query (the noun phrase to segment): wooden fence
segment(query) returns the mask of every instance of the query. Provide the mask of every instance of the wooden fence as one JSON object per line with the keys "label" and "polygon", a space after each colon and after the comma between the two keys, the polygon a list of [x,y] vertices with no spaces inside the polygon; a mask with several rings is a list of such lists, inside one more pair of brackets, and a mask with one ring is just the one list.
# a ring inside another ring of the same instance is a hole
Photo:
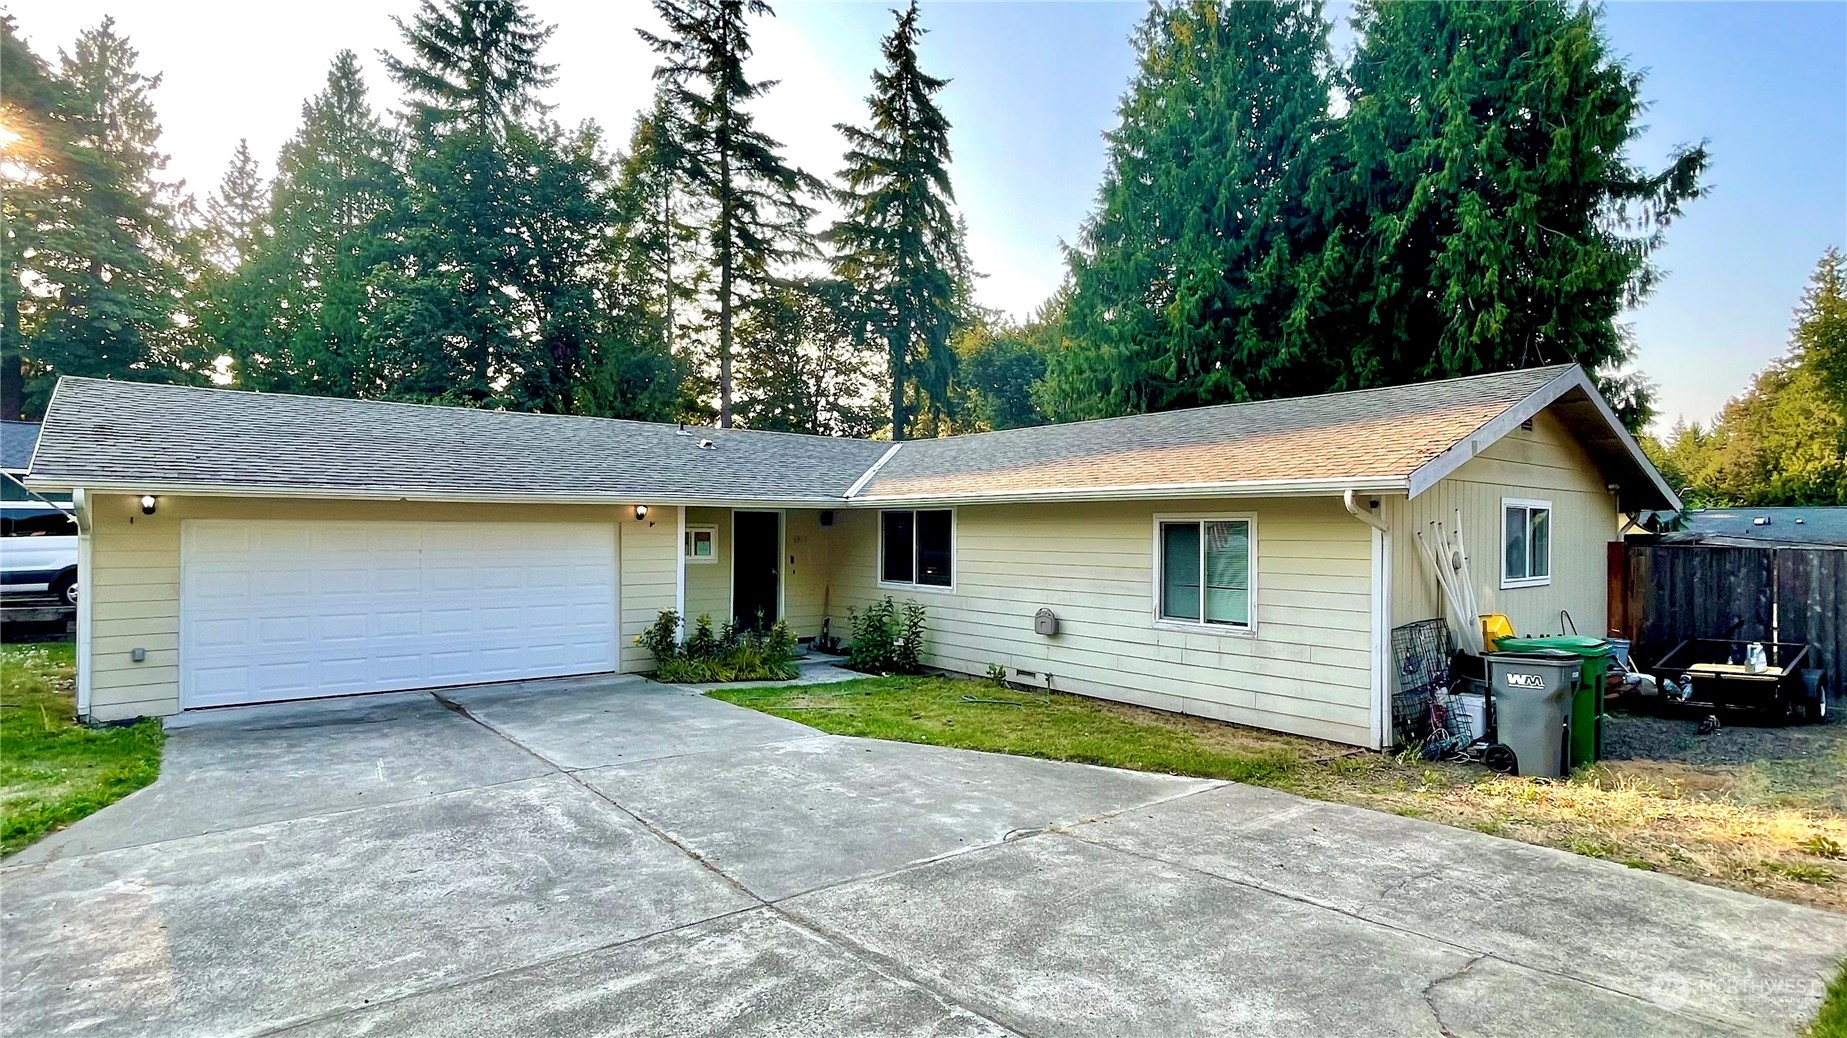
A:
{"label": "wooden fence", "polygon": [[1664,544],[1611,545],[1610,625],[1632,640],[1635,660],[1646,667],[1686,638],[1703,637],[1806,643],[1812,646],[1830,689],[1837,695],[1847,692],[1847,549],[1743,547]]}

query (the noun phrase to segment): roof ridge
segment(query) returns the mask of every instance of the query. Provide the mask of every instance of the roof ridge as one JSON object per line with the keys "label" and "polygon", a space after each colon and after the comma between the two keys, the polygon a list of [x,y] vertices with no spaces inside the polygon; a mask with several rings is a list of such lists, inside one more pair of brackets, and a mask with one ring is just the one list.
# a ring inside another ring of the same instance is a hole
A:
{"label": "roof ridge", "polygon": [[1489,378],[1497,378],[1548,371],[1556,372],[1553,377],[1579,365],[1574,362],[1556,364],[1503,370],[1429,381],[1402,383],[1384,386],[1306,394],[1176,408],[1165,411],[1146,411],[1129,414],[995,430],[985,430],[907,441],[920,443],[956,441],[1026,430],[1086,426],[1144,418],[1153,415],[1225,410],[1245,407],[1389,392],[1438,386]]}

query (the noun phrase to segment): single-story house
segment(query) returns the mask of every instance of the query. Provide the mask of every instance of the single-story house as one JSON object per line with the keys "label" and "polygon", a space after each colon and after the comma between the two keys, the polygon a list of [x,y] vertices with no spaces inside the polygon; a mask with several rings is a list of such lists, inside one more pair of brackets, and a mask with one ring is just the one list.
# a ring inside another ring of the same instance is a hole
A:
{"label": "single-story house", "polygon": [[[927,606],[927,664],[980,675],[992,664],[1051,688],[1372,747],[1389,742],[1390,627],[1442,613],[1442,599],[1412,534],[1461,512],[1482,609],[1509,614],[1520,631],[1555,631],[1561,609],[1590,631],[1606,624],[1605,552],[1629,514],[1680,505],[1579,367],[1555,366],[1438,382],[900,443],[64,378],[50,403],[28,484],[75,495],[87,589],[79,610],[79,713],[108,720],[244,703],[651,668],[635,637],[663,611],[785,620],[801,638],[844,632],[849,613],[887,595]],[[1056,616],[1056,634],[1037,633],[1040,609]]]}

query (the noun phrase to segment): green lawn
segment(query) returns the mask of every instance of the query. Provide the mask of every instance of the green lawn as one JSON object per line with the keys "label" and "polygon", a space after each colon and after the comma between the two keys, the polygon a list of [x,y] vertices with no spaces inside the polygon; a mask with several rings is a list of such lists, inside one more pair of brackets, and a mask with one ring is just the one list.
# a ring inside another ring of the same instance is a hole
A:
{"label": "green lawn", "polygon": [[0,645],[0,855],[10,855],[48,833],[88,815],[153,781],[158,773],[164,732],[158,719],[122,727],[89,728],[74,722],[74,654],[70,642]]}
{"label": "green lawn", "polygon": [[1847,962],[1844,962],[1839,974],[1829,987],[1819,1014],[1808,1031],[1810,1038],[1847,1038]]}
{"label": "green lawn", "polygon": [[1252,782],[1276,777],[1296,762],[1300,753],[1291,744],[1303,741],[1174,716],[1172,724],[1151,724],[1114,705],[1072,695],[1015,691],[964,679],[887,677],[811,686],[718,690],[710,696],[801,722],[832,733],[981,750],[1191,776]]}

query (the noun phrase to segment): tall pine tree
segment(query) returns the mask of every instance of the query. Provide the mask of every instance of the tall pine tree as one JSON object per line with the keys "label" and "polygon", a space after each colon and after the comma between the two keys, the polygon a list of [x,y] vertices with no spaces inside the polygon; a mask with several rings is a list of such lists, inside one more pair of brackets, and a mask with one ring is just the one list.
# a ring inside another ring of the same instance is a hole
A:
{"label": "tall pine tree", "polygon": [[1071,285],[1065,320],[1076,347],[1053,354],[1044,397],[1060,418],[1089,418],[1322,390],[1341,365],[1315,348],[1303,318],[1301,256],[1316,245],[1321,231],[1313,205],[1322,175],[1318,151],[1328,123],[1327,32],[1319,0],[1256,3],[1189,0],[1172,6],[1154,5],[1133,36],[1141,64],[1119,107],[1119,125],[1107,135],[1109,162],[1096,210],[1070,255]]}
{"label": "tall pine tree", "polygon": [[[1519,3],[1416,4],[1363,2],[1354,21],[1361,42],[1344,78],[1350,107],[1339,128],[1345,170],[1332,220],[1338,229],[1320,259],[1316,296],[1326,310],[1316,332],[1325,349],[1345,362],[1329,389],[1382,385],[1570,361],[1607,376],[1632,353],[1619,315],[1645,299],[1659,275],[1650,258],[1685,202],[1701,196],[1705,147],[1682,149],[1658,172],[1637,168],[1625,152],[1642,130],[1641,77],[1612,54],[1595,7],[1553,0]],[[1606,385],[1628,401],[1631,422],[1645,418],[1634,386]]]}
{"label": "tall pine tree", "polygon": [[29,333],[35,333],[44,316],[44,298],[24,299],[27,258],[43,251],[59,224],[60,203],[66,196],[59,186],[67,169],[67,140],[61,114],[67,102],[65,86],[19,35],[13,16],[0,14],[0,124],[6,132],[0,136],[0,268],[0,419],[12,421],[22,418],[27,364],[24,353]]}
{"label": "tall pine tree", "polygon": [[410,104],[407,189],[392,232],[396,256],[373,279],[383,299],[379,329],[383,364],[398,396],[563,413],[580,410],[605,332],[600,291],[609,266],[606,230],[612,220],[611,171],[593,124],[569,132],[543,119],[537,92],[552,81],[552,67],[539,59],[539,49],[553,30],[536,22],[518,0],[426,0],[414,20],[399,23],[408,56],[386,61]]}
{"label": "tall pine tree", "polygon": [[344,49],[332,61],[324,88],[302,105],[301,125],[280,150],[267,221],[270,232],[237,271],[229,293],[254,320],[226,328],[220,343],[232,358],[236,381],[247,388],[341,396],[381,397],[391,389],[375,358],[375,305],[366,280],[381,251],[381,224],[403,195],[400,176],[393,164],[395,142],[371,105],[357,54]]}
{"label": "tall pine tree", "polygon": [[856,287],[859,305],[877,337],[885,343],[892,439],[904,439],[920,411],[939,421],[948,407],[956,356],[951,342],[967,318],[970,274],[948,170],[950,125],[935,99],[949,81],[928,75],[918,66],[917,43],[923,32],[916,0],[912,0],[882,44],[885,66],[874,73],[868,125],[837,125],[849,144],[838,197],[845,212],[826,236],[835,248],[835,275]]}
{"label": "tall pine tree", "polygon": [[41,212],[33,255],[18,259],[30,291],[9,279],[7,293],[16,292],[25,375],[21,410],[38,413],[59,373],[147,381],[189,381],[203,377],[203,361],[174,321],[189,274],[198,262],[194,245],[179,229],[180,189],[161,175],[168,159],[159,149],[160,125],[150,96],[161,80],[137,69],[138,52],[107,17],[96,27],[80,34],[71,52],[61,54],[57,91],[61,96],[59,157],[50,175],[48,206]]}
{"label": "tall pine tree", "polygon": [[665,88],[684,179],[691,188],[705,197],[710,209],[705,235],[715,277],[718,420],[721,428],[732,425],[734,324],[741,299],[764,292],[773,282],[775,264],[809,254],[813,249],[805,224],[814,211],[800,200],[799,193],[820,187],[814,179],[783,161],[780,143],[758,129],[748,106],[774,84],[747,78],[744,66],[751,52],[746,16],[773,16],[764,0],[653,0],[669,34],[638,33],[663,59],[654,76]]}
{"label": "tall pine tree", "polygon": [[[689,368],[696,352],[694,339],[699,323],[693,308],[709,286],[709,272],[699,234],[707,209],[683,180],[684,157],[675,133],[679,122],[671,108],[672,96],[663,88],[657,90],[654,106],[636,119],[628,149],[617,164],[612,233],[613,264],[606,290],[612,325],[612,344],[627,343],[630,353],[675,359],[677,365]],[[700,403],[690,394],[676,406],[686,418],[705,419]],[[678,392],[678,384],[659,388]]]}

